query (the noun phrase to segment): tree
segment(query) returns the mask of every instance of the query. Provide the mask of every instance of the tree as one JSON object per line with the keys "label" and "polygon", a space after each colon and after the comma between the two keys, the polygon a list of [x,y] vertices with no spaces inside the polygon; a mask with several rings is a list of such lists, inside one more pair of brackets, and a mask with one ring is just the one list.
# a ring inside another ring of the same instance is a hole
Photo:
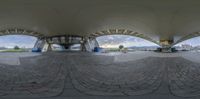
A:
{"label": "tree", "polygon": [[125,47],[123,45],[119,45],[119,50],[121,50]]}
{"label": "tree", "polygon": [[17,50],[21,49],[17,46],[14,46],[15,51],[16,50]]}

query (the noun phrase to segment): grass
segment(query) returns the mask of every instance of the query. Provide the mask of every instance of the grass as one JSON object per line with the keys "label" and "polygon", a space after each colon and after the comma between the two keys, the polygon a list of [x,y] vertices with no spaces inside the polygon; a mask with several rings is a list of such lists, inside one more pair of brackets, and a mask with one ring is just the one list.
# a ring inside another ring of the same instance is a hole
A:
{"label": "grass", "polygon": [[5,50],[1,50],[0,52],[28,52],[28,50],[24,49],[9,49]]}
{"label": "grass", "polygon": [[106,51],[114,52],[118,52],[119,50],[119,48],[105,48]]}

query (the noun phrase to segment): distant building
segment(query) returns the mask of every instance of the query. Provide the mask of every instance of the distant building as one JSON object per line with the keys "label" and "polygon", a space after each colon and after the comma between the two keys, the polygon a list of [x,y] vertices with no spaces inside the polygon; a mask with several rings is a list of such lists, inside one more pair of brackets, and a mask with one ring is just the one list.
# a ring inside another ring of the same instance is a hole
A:
{"label": "distant building", "polygon": [[176,50],[183,50],[188,51],[193,49],[195,48],[191,46],[193,45],[187,44],[183,44],[179,46],[175,46]]}
{"label": "distant building", "polygon": [[182,46],[182,50],[191,50],[193,47],[191,45],[187,44],[183,44]]}

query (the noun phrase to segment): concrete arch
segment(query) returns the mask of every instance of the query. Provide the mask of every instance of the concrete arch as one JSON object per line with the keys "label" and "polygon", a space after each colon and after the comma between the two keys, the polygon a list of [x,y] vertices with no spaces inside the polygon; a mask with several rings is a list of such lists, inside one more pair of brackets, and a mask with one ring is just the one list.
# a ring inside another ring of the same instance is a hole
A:
{"label": "concrete arch", "polygon": [[159,42],[154,40],[148,36],[147,36],[144,34],[140,33],[125,29],[108,29],[110,30],[105,30],[94,33],[88,35],[88,37],[93,38],[94,38],[105,35],[113,35],[117,34],[122,35],[128,35],[138,37],[152,42],[159,45],[161,44]]}
{"label": "concrete arch", "polygon": [[16,28],[14,29],[9,29],[1,30],[0,32],[0,36],[7,35],[15,35],[13,34],[25,35],[34,36],[40,38],[44,37],[44,35],[38,32],[33,31],[29,30],[22,29]]}

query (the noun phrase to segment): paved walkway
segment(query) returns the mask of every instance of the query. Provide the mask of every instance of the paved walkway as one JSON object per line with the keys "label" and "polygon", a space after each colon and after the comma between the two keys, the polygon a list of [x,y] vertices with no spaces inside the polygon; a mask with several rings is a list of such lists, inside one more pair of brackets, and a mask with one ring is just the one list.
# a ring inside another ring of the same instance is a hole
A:
{"label": "paved walkway", "polygon": [[[200,63],[196,62],[198,61],[198,53],[190,53],[192,52],[170,54],[166,53],[165,54],[145,52],[140,52],[140,54],[134,53],[129,54],[113,55],[99,55],[88,53],[46,53],[39,56],[23,57],[28,54],[22,55],[20,59],[21,63],[20,66],[11,66],[3,64],[0,65],[0,99],[28,99],[34,99],[38,98],[43,99],[63,99],[67,98],[72,99],[97,99],[101,98],[106,99],[171,99],[200,99]],[[123,61],[116,61],[116,56],[122,56],[127,59],[126,55],[130,55],[127,57],[133,60]],[[140,55],[146,55],[146,57],[138,58]],[[192,61],[191,62],[192,58],[197,58],[196,60]],[[136,59],[134,55],[138,55]]]}
{"label": "paved walkway", "polygon": [[20,65],[20,60],[18,59],[25,57],[29,57],[41,55],[38,53],[24,52],[14,53],[16,52],[11,53],[13,52],[9,53],[5,52],[1,52],[0,55],[0,62],[1,64],[14,65]]}

